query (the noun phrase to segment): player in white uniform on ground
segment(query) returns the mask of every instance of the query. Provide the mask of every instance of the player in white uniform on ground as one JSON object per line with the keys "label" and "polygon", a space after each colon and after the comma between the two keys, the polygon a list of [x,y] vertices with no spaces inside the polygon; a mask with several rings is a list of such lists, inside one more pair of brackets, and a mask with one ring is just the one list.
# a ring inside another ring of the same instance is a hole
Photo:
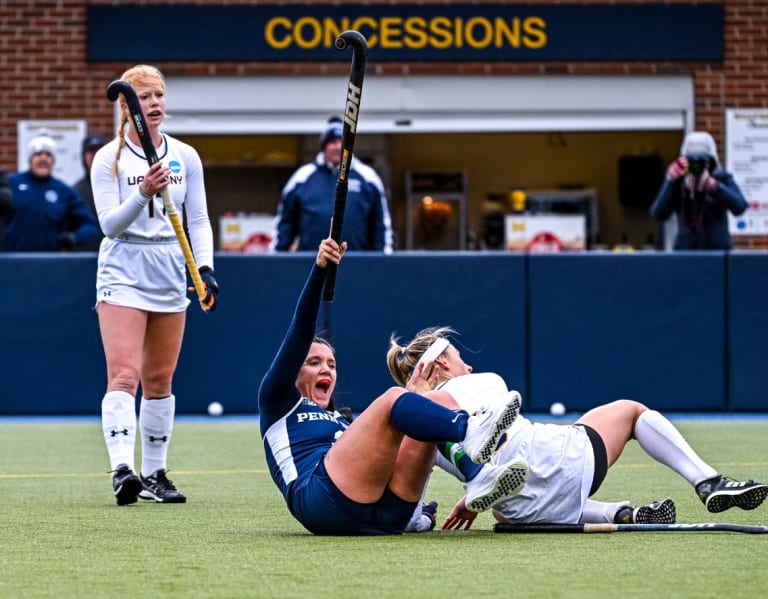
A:
{"label": "player in white uniform on ground", "polygon": [[[494,505],[494,514],[500,522],[531,523],[671,523],[675,521],[675,508],[671,498],[644,506],[631,507],[628,502],[603,502],[589,499],[598,489],[610,466],[616,463],[628,441],[635,439],[650,457],[674,470],[691,484],[708,511],[715,513],[734,507],[753,509],[759,506],[768,494],[768,486],[754,481],[737,481],[722,476],[698,456],[671,422],[660,413],[634,401],[620,400],[589,410],[573,425],[535,423],[520,415],[509,430],[498,451],[498,459],[507,460],[514,456],[522,457],[529,463],[529,479],[521,492]],[[393,336],[387,356],[388,365],[393,378],[399,382],[412,373],[418,362],[428,355],[435,368],[428,381],[441,390],[449,391],[461,407],[471,413],[480,407],[487,408],[487,399],[505,391],[508,385],[495,373],[474,374],[447,337],[455,332],[448,327],[424,329],[409,343],[401,347]],[[449,449],[437,464],[461,478],[475,476],[478,466],[468,465],[461,452]],[[442,525],[450,529],[469,528],[477,514],[469,509],[462,498]]]}
{"label": "player in white uniform on ground", "polygon": [[[213,236],[207,210],[202,163],[195,149],[159,131],[165,116],[165,80],[156,68],[141,64],[126,71],[121,78],[131,84],[137,93],[159,161],[150,168],[130,118],[124,97],[120,95],[121,121],[117,137],[98,151],[92,163],[91,178],[98,220],[105,236],[99,248],[97,279],[97,310],[107,365],[107,389],[102,401],[102,423],[113,476],[113,489],[118,506],[135,503],[138,497],[163,503],[183,503],[187,499],[167,477],[166,459],[174,422],[175,404],[171,383],[179,356],[189,302],[184,257],[159,193],[166,186],[179,212],[185,211],[191,246],[208,294],[202,302],[208,311],[216,308],[218,285],[213,274]],[[140,476],[134,470],[134,448],[137,428],[136,395],[140,382],[143,394],[138,422],[142,449]]]}

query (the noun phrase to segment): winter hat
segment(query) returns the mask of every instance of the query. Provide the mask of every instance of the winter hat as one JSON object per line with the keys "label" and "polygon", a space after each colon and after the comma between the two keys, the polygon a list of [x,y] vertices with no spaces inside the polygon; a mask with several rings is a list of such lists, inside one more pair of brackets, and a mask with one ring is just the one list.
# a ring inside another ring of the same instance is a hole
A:
{"label": "winter hat", "polygon": [[714,138],[708,132],[700,131],[692,131],[687,134],[681,146],[680,154],[684,156],[705,155],[714,160],[715,164],[719,164],[716,145]]}
{"label": "winter hat", "polygon": [[98,149],[107,143],[107,139],[99,133],[91,133],[83,140],[82,147],[82,153],[90,149]]}
{"label": "winter hat", "polygon": [[85,155],[88,150],[97,150],[106,144],[108,140],[104,136],[99,133],[91,133],[85,137],[82,143],[82,149],[81,158],[83,166],[88,172],[90,166],[87,164]]}
{"label": "winter hat", "polygon": [[333,140],[342,138],[343,126],[342,120],[338,117],[330,117],[327,122],[325,127],[320,137],[320,147],[322,151],[328,143]]}
{"label": "winter hat", "polygon": [[41,135],[32,139],[27,146],[27,159],[30,160],[35,154],[45,152],[55,156],[56,146],[56,142],[51,138],[45,135]]}

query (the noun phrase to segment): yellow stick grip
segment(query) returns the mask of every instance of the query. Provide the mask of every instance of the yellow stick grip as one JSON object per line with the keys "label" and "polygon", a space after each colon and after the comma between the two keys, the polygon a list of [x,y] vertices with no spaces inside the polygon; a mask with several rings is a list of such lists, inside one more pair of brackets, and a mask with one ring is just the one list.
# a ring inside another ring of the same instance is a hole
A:
{"label": "yellow stick grip", "polygon": [[169,217],[175,233],[180,245],[197,295],[202,309],[207,312],[210,309],[204,304],[204,300],[207,295],[205,285],[201,279],[191,247],[184,231],[180,216],[171,198],[167,188],[164,188],[161,193],[166,211]]}

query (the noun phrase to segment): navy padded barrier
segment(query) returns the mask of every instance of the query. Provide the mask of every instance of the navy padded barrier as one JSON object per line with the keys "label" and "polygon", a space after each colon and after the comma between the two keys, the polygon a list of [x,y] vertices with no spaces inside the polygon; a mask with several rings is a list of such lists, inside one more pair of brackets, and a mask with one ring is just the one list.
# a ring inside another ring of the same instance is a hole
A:
{"label": "navy padded barrier", "polygon": [[368,254],[346,255],[338,273],[335,301],[331,305],[331,327],[339,365],[339,377],[336,396],[339,404],[361,409],[385,390],[395,384],[388,371],[386,359],[390,336],[394,331],[403,343],[410,340],[417,331],[429,326],[452,326],[459,334],[454,341],[465,361],[477,372],[491,371],[499,373],[511,388],[516,388],[525,396],[526,388],[525,256],[494,253],[473,254],[446,252],[407,252],[385,257]]}
{"label": "navy padded barrier", "polygon": [[220,287],[220,306],[214,313],[205,313],[194,303],[189,307],[184,341],[173,383],[179,413],[204,414],[211,401],[221,401],[226,413],[256,413],[258,387],[282,340],[294,311],[296,301],[314,260],[314,254],[303,253],[275,256],[220,255],[215,257],[215,271]]}
{"label": "navy padded barrier", "polygon": [[560,401],[570,410],[580,411],[621,398],[634,399],[661,411],[719,411],[725,409],[725,332],[724,309],[725,261],[724,252],[676,253],[672,255],[664,253],[553,255],[530,255],[530,390],[532,399],[528,409],[547,411],[552,402]]}
{"label": "navy padded barrier", "polygon": [[[767,411],[768,403],[763,388],[762,342],[768,332],[768,316],[762,308],[762,290],[768,283],[767,253],[675,253],[520,255],[501,253],[400,253],[391,256],[348,254],[339,272],[336,300],[326,308],[339,355],[339,401],[359,409],[392,384],[384,358],[392,331],[407,339],[423,326],[450,324],[462,334],[457,340],[465,360],[478,371],[496,371],[523,394],[525,411],[547,410],[552,401],[562,401],[571,410],[582,410],[621,397],[631,397],[665,411]],[[0,254],[0,276],[5,284],[1,309],[3,358],[0,362],[0,414],[99,414],[106,381],[104,359],[94,310],[96,254]],[[227,413],[254,413],[258,385],[282,338],[314,257],[310,254],[270,256],[216,255],[216,270],[222,286],[220,311],[207,315],[191,305],[179,366],[174,379],[178,413],[203,413],[210,400],[222,401]]]}
{"label": "navy padded barrier", "polygon": [[0,256],[0,278],[3,282],[3,297],[0,303],[0,320],[3,324],[2,341],[3,356],[0,371],[0,413],[13,415],[28,414],[68,414],[99,413],[106,380],[105,360],[100,341],[95,305],[96,253],[62,255],[43,254],[19,254]]}
{"label": "navy padded barrier", "polygon": [[729,276],[727,318],[729,326],[728,341],[728,353],[729,377],[728,384],[731,410],[747,412],[768,412],[768,391],[766,387],[764,373],[766,368],[765,347],[768,336],[768,310],[764,309],[768,293],[768,254],[755,252],[731,253],[728,260],[728,270]]}

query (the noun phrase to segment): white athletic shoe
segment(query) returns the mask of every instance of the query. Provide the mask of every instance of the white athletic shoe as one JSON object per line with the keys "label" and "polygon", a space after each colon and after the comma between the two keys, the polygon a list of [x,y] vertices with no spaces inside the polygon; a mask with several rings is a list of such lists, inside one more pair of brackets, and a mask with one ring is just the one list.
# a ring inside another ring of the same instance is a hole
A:
{"label": "white athletic shoe", "polygon": [[461,444],[472,461],[479,464],[487,462],[495,451],[504,432],[513,424],[519,413],[521,402],[521,397],[517,391],[512,390],[507,393],[506,401],[493,408],[483,409],[470,416],[465,437]]}
{"label": "white athletic shoe", "polygon": [[479,473],[465,485],[466,493],[465,505],[467,509],[476,512],[484,511],[501,501],[517,494],[522,490],[528,478],[528,466],[525,460],[518,457],[504,463],[497,463],[493,461],[483,466]]}

